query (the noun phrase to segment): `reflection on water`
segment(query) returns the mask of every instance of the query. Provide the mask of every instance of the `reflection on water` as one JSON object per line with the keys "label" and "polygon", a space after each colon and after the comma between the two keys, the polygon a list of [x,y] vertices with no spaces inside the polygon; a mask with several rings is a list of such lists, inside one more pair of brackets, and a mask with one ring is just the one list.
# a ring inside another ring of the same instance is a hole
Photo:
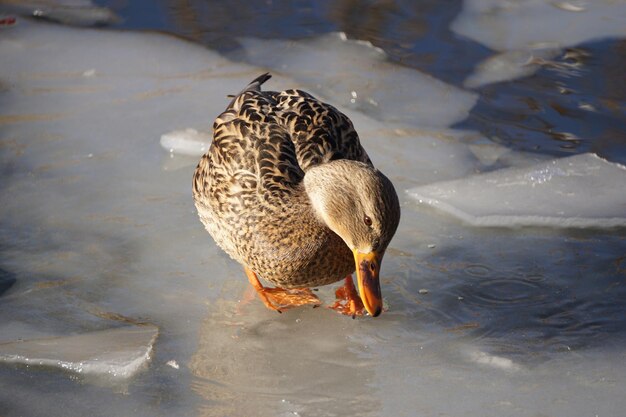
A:
{"label": "reflection on water", "polygon": [[373,363],[359,353],[360,346],[350,341],[356,322],[324,308],[303,308],[287,311],[280,315],[269,311],[256,299],[244,305],[223,301],[211,306],[208,316],[201,325],[197,351],[193,354],[189,366],[195,378],[191,388],[206,400],[199,412],[200,416],[251,415],[283,416],[312,415],[353,415],[358,416],[379,415],[380,406],[375,382],[376,372]]}
{"label": "reflection on water", "polygon": [[488,266],[484,265],[474,264],[472,264],[467,266],[463,271],[469,275],[476,277],[485,277],[490,275],[491,271],[491,270]]}

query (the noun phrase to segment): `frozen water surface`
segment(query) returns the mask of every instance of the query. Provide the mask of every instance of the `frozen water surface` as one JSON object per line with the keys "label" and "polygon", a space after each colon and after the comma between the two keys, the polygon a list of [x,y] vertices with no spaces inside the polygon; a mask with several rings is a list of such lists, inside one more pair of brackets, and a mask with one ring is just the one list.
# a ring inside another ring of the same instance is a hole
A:
{"label": "frozen water surface", "polygon": [[[1,131],[0,278],[0,414],[4,416],[152,416],[156,415],[361,416],[621,416],[626,405],[625,299],[626,245],[622,229],[604,231],[548,228],[510,229],[469,227],[403,196],[403,219],[383,266],[383,291],[388,310],[379,318],[348,319],[324,308],[291,310],[279,315],[264,308],[248,287],[243,272],[215,246],[196,217],[191,196],[191,176],[204,139],[187,129],[206,132],[231,95],[260,73],[279,64],[268,88],[303,87],[339,105],[353,120],[373,160],[403,190],[491,171],[496,177],[546,161],[544,157],[513,152],[472,132],[450,128],[471,108],[475,96],[409,69],[393,67],[372,46],[336,37],[293,42],[293,57],[284,44],[249,40],[237,62],[190,43],[160,34],[116,33],[21,21],[0,36],[0,127]],[[155,343],[132,378],[115,381],[98,372],[90,377],[65,372],[63,364],[105,356],[108,360],[122,364],[128,343],[136,353]],[[586,181],[604,185],[617,180],[611,163],[592,174],[589,156],[562,162],[585,171],[573,190],[587,193]],[[411,119],[410,95],[393,83],[396,74],[425,107],[432,106],[431,124]],[[289,64],[307,56],[311,48],[320,50],[311,74]],[[327,72],[343,54],[359,65]],[[40,345],[42,340],[64,341],[53,355]],[[151,329],[138,340],[119,336],[134,329]],[[332,302],[333,288],[325,287],[318,293],[327,302]],[[247,55],[262,49],[267,61]],[[21,344],[21,364],[12,360]],[[51,359],[35,367],[28,361]]]}
{"label": "frozen water surface", "polygon": [[12,0],[0,0],[0,5],[5,12],[18,13],[27,16],[33,16],[42,19],[63,23],[82,26],[101,25],[114,23],[119,19],[110,9],[96,6],[91,0],[22,0],[18,1]]}
{"label": "frozen water surface", "polygon": [[72,336],[21,340],[4,343],[0,343],[0,361],[30,366],[55,367],[79,374],[109,378],[114,380],[132,377],[137,371],[149,361],[154,341],[158,333],[154,326],[135,326],[93,332]]}
{"label": "frozen water surface", "polygon": [[237,58],[271,69],[278,73],[286,73],[309,89],[315,89],[334,103],[363,111],[387,122],[412,124],[424,127],[446,127],[465,118],[476,100],[476,95],[444,83],[428,75],[387,62],[385,53],[368,42],[348,39],[344,33],[331,33],[312,40],[298,41],[242,39],[243,51],[232,55]]}
{"label": "frozen water surface", "polygon": [[409,195],[415,199],[443,210],[473,225],[488,226],[543,226],[566,227],[626,227],[626,168],[622,165],[608,162],[592,154],[582,154],[524,168],[509,168],[458,180],[428,185],[410,190]]}

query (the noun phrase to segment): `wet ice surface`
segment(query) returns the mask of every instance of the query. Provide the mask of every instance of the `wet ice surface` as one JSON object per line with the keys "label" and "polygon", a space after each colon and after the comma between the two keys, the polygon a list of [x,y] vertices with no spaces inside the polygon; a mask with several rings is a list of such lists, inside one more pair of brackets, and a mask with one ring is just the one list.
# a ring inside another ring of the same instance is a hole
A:
{"label": "wet ice surface", "polygon": [[[560,416],[583,415],[620,416],[624,408],[626,300],[624,284],[626,243],[622,232],[544,228],[514,230],[466,227],[448,216],[424,208],[402,194],[403,219],[383,266],[383,292],[388,310],[381,317],[352,320],[324,308],[291,310],[279,315],[268,310],[251,294],[241,269],[217,249],[197,219],[191,197],[191,177],[196,161],[198,139],[184,130],[209,131],[212,120],[228,102],[226,97],[266,69],[231,61],[198,46],[162,35],[72,29],[23,21],[0,37],[2,203],[0,207],[0,340],[7,343],[56,337],[64,340],[115,331],[134,322],[148,323],[160,330],[150,360],[132,379],[112,384],[64,373],[55,362],[41,368],[7,363],[0,365],[0,412],[3,416],[98,415],[201,415],[320,416],[341,415]],[[304,87],[342,107],[352,118],[372,159],[402,190],[512,167],[523,169],[545,160],[496,146],[476,134],[447,127],[471,108],[471,94],[441,84],[417,73],[403,75],[423,91],[419,97],[439,112],[425,128],[411,120],[393,121],[393,113],[405,108],[382,90],[363,94],[358,80],[369,78],[374,86],[389,82],[389,64],[382,65],[378,50],[353,42],[334,44],[326,41],[331,59],[335,50],[362,60],[352,80],[328,79],[323,65],[312,69],[305,80],[299,68],[280,70],[268,84],[270,88]],[[360,97],[382,95],[377,109],[351,106],[351,89]],[[294,61],[317,43],[302,42]],[[332,299],[332,288],[320,288],[320,295],[328,304]],[[290,62],[284,49],[275,59]],[[446,103],[462,103],[445,114]],[[163,145],[162,134],[175,133]],[[267,55],[273,50],[259,40]],[[72,355],[72,346],[60,354]]]}
{"label": "wet ice surface", "polygon": [[626,167],[602,159],[592,154],[582,154],[522,168],[509,168],[458,180],[428,185],[409,190],[409,195],[415,199],[438,208],[476,226],[541,226],[564,227],[626,227]]}

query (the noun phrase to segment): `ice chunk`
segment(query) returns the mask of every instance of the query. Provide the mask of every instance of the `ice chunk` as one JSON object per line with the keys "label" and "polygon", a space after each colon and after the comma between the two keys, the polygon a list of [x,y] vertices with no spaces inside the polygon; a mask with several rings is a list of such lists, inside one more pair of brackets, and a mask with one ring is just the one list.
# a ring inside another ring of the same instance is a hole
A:
{"label": "ice chunk", "polygon": [[474,362],[481,365],[485,365],[494,368],[506,371],[518,371],[522,368],[510,359],[505,357],[497,356],[485,352],[479,351],[475,351],[473,352],[469,352],[468,354],[470,361]]}
{"label": "ice chunk", "polygon": [[542,226],[565,227],[597,227],[606,228],[626,225],[626,167],[609,162],[593,154],[582,154],[535,165],[527,168],[508,168],[463,179],[437,183],[408,190],[409,195],[420,202],[428,204],[451,214],[475,226]]}
{"label": "ice chunk", "polygon": [[486,140],[480,135],[475,132],[447,129],[420,129],[412,126],[400,124],[389,124],[377,121],[355,112],[350,114],[353,122],[357,128],[363,144],[375,165],[393,179],[396,186],[404,189],[439,181],[455,179],[466,176],[481,168],[480,164],[476,157],[467,144],[472,142]]}
{"label": "ice chunk", "polygon": [[500,52],[479,63],[474,72],[464,82],[465,87],[474,88],[491,83],[516,79],[533,74],[543,64],[569,67],[566,65],[549,62],[562,48],[601,38],[626,36],[626,3],[603,0],[592,2],[558,2],[547,0],[500,1],[496,0],[466,0],[462,12],[452,24],[451,29],[459,34],[470,38]]}
{"label": "ice chunk", "polygon": [[119,18],[114,12],[105,7],[99,7],[89,0],[29,0],[17,2],[15,1],[0,2],[0,8],[8,12],[50,20],[65,24],[83,26],[92,26],[110,24],[118,22]]}
{"label": "ice chunk", "polygon": [[540,68],[540,63],[544,60],[554,58],[559,51],[551,49],[544,49],[535,51],[523,50],[517,50],[498,53],[490,57],[479,63],[475,70],[464,82],[464,86],[470,88],[476,88],[485,85],[498,82],[512,80],[528,76],[533,74]]}
{"label": "ice chunk", "polygon": [[210,145],[212,136],[211,132],[200,131],[190,128],[173,131],[162,135],[160,142],[161,146],[170,152],[176,154],[195,156],[201,156],[207,151]]}
{"label": "ice chunk", "polygon": [[[564,6],[565,2],[558,3],[551,0],[466,0],[463,5],[463,10],[450,27],[454,32],[472,39],[498,51],[542,48],[546,46],[557,48],[576,45],[590,40],[608,37],[626,37],[626,2],[610,0],[599,0],[584,2],[584,10],[574,10],[570,7]],[[570,2],[569,4],[576,8],[578,2]]]}
{"label": "ice chunk", "polygon": [[513,167],[523,168],[553,159],[547,155],[518,151],[514,151],[507,147],[493,142],[483,141],[477,141],[477,142],[467,146],[476,158],[477,158],[482,166],[480,171],[491,171],[498,169]]}
{"label": "ice chunk", "polygon": [[84,375],[95,376],[103,376],[116,379],[125,379],[131,377],[149,361],[154,342],[158,334],[158,329],[153,325],[125,327],[92,332],[74,336],[42,338],[11,342],[0,344],[0,362],[42,366],[57,368]]}
{"label": "ice chunk", "polygon": [[478,98],[475,94],[467,92],[415,70],[390,63],[383,51],[370,43],[356,40],[348,40],[344,34],[334,33],[313,39],[296,42],[279,40],[240,39],[245,51],[237,57],[251,63],[272,69],[276,72],[287,72],[311,92],[321,95],[334,104],[360,110],[380,120],[391,122],[400,122],[423,127],[446,127],[466,118]]}

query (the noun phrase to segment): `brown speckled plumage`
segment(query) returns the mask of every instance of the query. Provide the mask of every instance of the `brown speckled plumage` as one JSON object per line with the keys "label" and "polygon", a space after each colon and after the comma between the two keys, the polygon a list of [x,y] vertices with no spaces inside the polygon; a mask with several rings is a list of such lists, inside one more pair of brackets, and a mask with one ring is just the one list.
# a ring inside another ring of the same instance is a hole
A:
{"label": "brown speckled plumage", "polygon": [[[372,207],[372,215],[383,224],[367,229],[359,235],[364,238],[373,234],[370,245],[378,245],[383,252],[396,229],[399,218],[399,205],[392,184],[373,167],[349,119],[336,109],[299,90],[288,90],[281,92],[261,91],[260,87],[271,75],[265,74],[256,79],[234,98],[224,112],[218,116],[213,126],[214,136],[212,145],[197,166],[193,181],[193,195],[200,219],[219,246],[235,260],[276,285],[287,288],[319,286],[338,281],[355,270],[354,258],[347,238],[334,233],[312,202],[309,188],[320,188],[323,194],[326,188],[311,179],[320,178],[319,182],[333,181],[335,171],[345,178],[333,192],[342,200],[343,190],[354,187],[353,200],[347,196],[342,203],[349,210],[360,210],[362,197],[357,193],[368,188],[359,186],[358,172],[363,171],[367,181],[375,183],[374,187],[383,187],[379,200],[363,207]],[[348,227],[346,222],[338,221],[336,231]],[[306,175],[312,184],[307,186]]]}

